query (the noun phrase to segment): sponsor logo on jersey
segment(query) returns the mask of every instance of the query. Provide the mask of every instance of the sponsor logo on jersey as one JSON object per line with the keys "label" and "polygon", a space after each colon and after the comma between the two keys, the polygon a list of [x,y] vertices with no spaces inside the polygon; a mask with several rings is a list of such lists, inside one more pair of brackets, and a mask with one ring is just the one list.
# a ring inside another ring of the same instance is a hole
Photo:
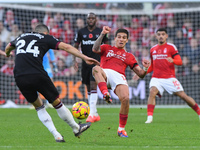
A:
{"label": "sponsor logo on jersey", "polygon": [[165,59],[169,56],[166,54],[156,54],[158,55],[153,55],[153,60],[160,59]]}
{"label": "sponsor logo on jersey", "polygon": [[113,50],[108,50],[108,52],[106,56],[107,57],[114,57],[119,59],[123,61],[127,58],[123,55],[121,57],[121,51],[120,54],[118,52],[120,51],[118,51],[116,55]]}
{"label": "sponsor logo on jersey", "polygon": [[88,35],[83,35],[83,38],[86,38],[87,36]]}
{"label": "sponsor logo on jersey", "polygon": [[156,53],[156,50],[154,50],[153,53]]}
{"label": "sponsor logo on jersey", "polygon": [[82,39],[82,44],[85,45],[93,45],[95,42],[95,40],[91,41],[93,40],[85,40],[87,41],[83,40]]}

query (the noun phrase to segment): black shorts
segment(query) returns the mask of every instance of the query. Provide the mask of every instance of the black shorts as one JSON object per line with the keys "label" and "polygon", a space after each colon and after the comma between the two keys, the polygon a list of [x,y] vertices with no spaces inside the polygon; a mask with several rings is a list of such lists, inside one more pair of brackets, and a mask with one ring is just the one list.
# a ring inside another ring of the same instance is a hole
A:
{"label": "black shorts", "polygon": [[81,74],[82,78],[82,82],[83,84],[90,85],[90,81],[95,81],[95,80],[92,74],[92,68],[96,65],[82,65]]}
{"label": "black shorts", "polygon": [[59,95],[58,91],[49,77],[42,74],[34,74],[32,75],[27,75],[15,77],[15,80],[17,85],[21,92],[28,102],[32,103],[36,100],[38,96],[38,92],[42,94],[50,103],[53,103],[59,96]]}

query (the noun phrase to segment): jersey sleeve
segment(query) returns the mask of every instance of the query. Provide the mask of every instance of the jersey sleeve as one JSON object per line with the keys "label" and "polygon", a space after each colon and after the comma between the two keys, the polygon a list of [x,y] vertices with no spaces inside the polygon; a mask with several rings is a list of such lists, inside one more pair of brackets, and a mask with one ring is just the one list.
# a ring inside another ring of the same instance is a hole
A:
{"label": "jersey sleeve", "polygon": [[176,46],[173,44],[172,44],[171,48],[171,52],[172,58],[176,55],[178,54],[178,50]]}
{"label": "jersey sleeve", "polygon": [[128,53],[129,55],[128,60],[129,64],[128,64],[130,68],[131,69],[132,69],[137,66],[138,66],[138,63],[134,55],[130,53]]}
{"label": "jersey sleeve", "polygon": [[60,41],[53,36],[49,36],[47,41],[49,46],[49,49],[53,49],[58,50],[58,46],[60,42]]}
{"label": "jersey sleeve", "polygon": [[49,49],[48,53],[49,52],[50,59],[51,61],[55,61],[55,57],[54,52],[52,49]]}
{"label": "jersey sleeve", "polygon": [[74,40],[74,42],[80,44],[81,42],[81,34],[80,29],[76,34]]}
{"label": "jersey sleeve", "polygon": [[10,42],[10,46],[15,47],[16,39]]}

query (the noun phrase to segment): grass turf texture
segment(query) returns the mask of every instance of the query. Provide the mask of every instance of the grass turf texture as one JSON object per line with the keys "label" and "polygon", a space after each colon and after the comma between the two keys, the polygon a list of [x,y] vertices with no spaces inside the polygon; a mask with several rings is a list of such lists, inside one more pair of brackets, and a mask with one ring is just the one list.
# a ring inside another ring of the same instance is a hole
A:
{"label": "grass turf texture", "polygon": [[[117,149],[122,150],[132,149],[136,150],[143,149],[153,149],[151,150],[160,149],[158,150],[167,149],[200,149],[200,138],[199,131],[200,123],[197,114],[192,109],[186,108],[170,109],[160,108],[156,108],[154,112],[154,122],[151,124],[145,124],[146,118],[146,109],[134,108],[130,108],[128,121],[126,126],[126,130],[129,137],[127,138],[121,138],[117,136],[119,108],[97,108],[101,118],[100,122],[93,123],[89,130],[82,134],[80,138],[75,137],[70,127],[63,121],[59,117],[54,109],[47,109],[52,118],[57,129],[64,137],[67,143],[56,143],[52,135],[43,125],[38,118],[35,110],[23,109],[0,109],[0,149],[19,150],[52,150],[50,149],[59,150],[70,150],[74,149],[89,150],[100,150],[104,149],[115,150]],[[85,120],[81,121],[85,123]]]}

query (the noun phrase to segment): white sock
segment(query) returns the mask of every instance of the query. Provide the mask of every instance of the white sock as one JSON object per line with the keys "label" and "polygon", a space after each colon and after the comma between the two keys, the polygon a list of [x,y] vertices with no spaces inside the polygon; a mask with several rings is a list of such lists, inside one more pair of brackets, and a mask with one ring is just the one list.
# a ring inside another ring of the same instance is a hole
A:
{"label": "white sock", "polygon": [[96,90],[92,90],[90,96],[89,104],[90,110],[90,115],[94,115],[97,116],[98,115],[97,110],[96,103],[97,105],[98,95]]}
{"label": "white sock", "polygon": [[44,105],[42,106],[41,107],[36,109],[37,111],[38,118],[40,119],[40,120],[48,129],[53,135],[54,137],[58,137],[58,136],[62,137],[58,131],[56,129],[53,122],[51,117],[46,110],[44,106]]}
{"label": "white sock", "polygon": [[79,126],[75,121],[71,113],[68,108],[65,107],[64,104],[60,103],[63,105],[61,107],[57,108],[56,109],[57,112],[60,118],[66,122],[73,130],[74,133],[78,133],[79,129]]}
{"label": "white sock", "polygon": [[126,130],[125,129],[125,128],[118,127],[118,131]]}

